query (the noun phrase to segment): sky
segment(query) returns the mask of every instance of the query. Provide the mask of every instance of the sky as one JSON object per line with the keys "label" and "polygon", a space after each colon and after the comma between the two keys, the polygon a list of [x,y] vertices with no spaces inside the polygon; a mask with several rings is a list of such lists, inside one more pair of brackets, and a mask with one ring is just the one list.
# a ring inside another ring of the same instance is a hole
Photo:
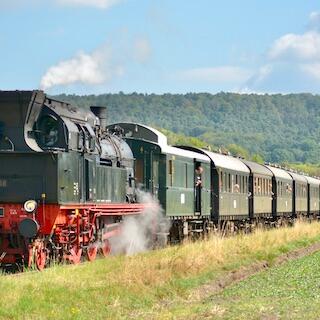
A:
{"label": "sky", "polygon": [[0,90],[41,89],[50,94],[68,93],[81,94],[92,94],[124,92],[155,93],[219,92],[223,91],[243,93],[290,93],[309,92],[320,95],[320,2],[315,0],[196,0],[0,0]]}

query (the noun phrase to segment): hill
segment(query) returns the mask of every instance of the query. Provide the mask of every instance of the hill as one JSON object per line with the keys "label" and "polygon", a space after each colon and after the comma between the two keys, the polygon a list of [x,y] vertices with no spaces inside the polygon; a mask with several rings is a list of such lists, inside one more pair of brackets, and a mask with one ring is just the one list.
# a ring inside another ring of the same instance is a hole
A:
{"label": "hill", "polygon": [[170,94],[157,95],[153,94],[125,94],[121,93],[117,94],[89,95],[85,96],[69,95],[62,95],[55,97],[85,107],[92,105],[104,105],[108,107],[108,119],[109,123],[120,121],[135,121],[149,125],[166,129],[176,133],[194,137],[204,141],[208,144],[228,149],[236,146],[248,151],[251,156],[258,155],[266,161],[275,162],[300,162],[319,163],[320,155],[319,139],[320,135],[320,97],[311,94],[269,95],[243,95],[231,93],[207,94],[208,93]]}

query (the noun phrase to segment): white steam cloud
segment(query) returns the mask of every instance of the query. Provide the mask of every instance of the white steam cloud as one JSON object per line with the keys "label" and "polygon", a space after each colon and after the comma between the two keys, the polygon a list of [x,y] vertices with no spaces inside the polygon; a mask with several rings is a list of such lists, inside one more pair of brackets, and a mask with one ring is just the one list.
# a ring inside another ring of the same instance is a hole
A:
{"label": "white steam cloud", "polygon": [[92,85],[103,85],[116,78],[124,75],[125,66],[134,61],[143,64],[147,62],[151,56],[152,49],[148,40],[144,38],[136,38],[131,46],[123,45],[115,43],[111,47],[110,43],[106,43],[97,49],[90,53],[87,53],[82,51],[78,53],[73,57],[59,62],[48,69],[43,76],[40,82],[40,87],[42,90],[46,90],[56,86],[64,86],[73,84]]}
{"label": "white steam cloud", "polygon": [[170,224],[168,219],[166,219],[161,208],[158,201],[154,199],[151,194],[139,191],[138,196],[139,203],[144,203],[148,205],[142,214],[137,216],[129,216],[124,218],[121,229],[121,234],[110,239],[112,254],[118,254],[118,253],[130,255],[146,251],[150,249],[157,239],[158,243],[165,239],[165,237],[169,232]]}
{"label": "white steam cloud", "polygon": [[117,65],[112,61],[111,52],[107,47],[103,47],[90,54],[82,52],[79,53],[74,57],[68,60],[61,61],[57,65],[50,67],[44,75],[41,80],[40,86],[42,90],[46,90],[54,86],[63,85],[67,85],[75,83],[94,85],[101,84],[106,82],[115,76],[121,76],[123,73],[123,68],[121,65]]}
{"label": "white steam cloud", "polygon": [[102,83],[105,79],[100,67],[101,62],[98,56],[94,55],[89,55],[81,52],[73,58],[69,60],[62,61],[55,66],[49,68],[45,75],[43,77],[41,81],[41,89],[45,90],[53,86],[58,85],[65,85],[76,82],[93,84],[97,84]]}

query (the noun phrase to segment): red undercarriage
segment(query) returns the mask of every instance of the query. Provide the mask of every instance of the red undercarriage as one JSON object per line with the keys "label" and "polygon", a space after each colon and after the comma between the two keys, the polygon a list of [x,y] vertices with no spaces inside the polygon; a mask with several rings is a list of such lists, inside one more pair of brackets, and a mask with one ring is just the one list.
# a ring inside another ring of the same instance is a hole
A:
{"label": "red undercarriage", "polygon": [[[120,233],[121,223],[121,219],[125,216],[141,214],[146,207],[146,204],[136,204],[122,203],[120,204],[70,204],[66,205],[50,204],[41,205],[36,209],[35,213],[28,214],[24,209],[22,204],[4,204],[0,205],[4,213],[0,218],[0,262],[2,266],[13,264],[18,264],[22,266],[30,266],[35,265],[39,270],[43,269],[49,260],[64,261],[75,263],[80,262],[81,258],[85,256],[91,261],[94,260],[99,250],[105,255],[109,254],[111,249],[109,242],[110,238]],[[30,239],[22,237],[18,229],[20,222],[27,218],[39,227],[36,236]]]}

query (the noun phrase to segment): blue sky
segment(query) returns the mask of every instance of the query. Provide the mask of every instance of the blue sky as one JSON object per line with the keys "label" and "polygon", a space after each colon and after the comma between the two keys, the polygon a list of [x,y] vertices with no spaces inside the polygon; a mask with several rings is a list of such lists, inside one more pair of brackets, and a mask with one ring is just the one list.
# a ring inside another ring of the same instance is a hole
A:
{"label": "blue sky", "polygon": [[209,0],[20,0],[2,0],[0,6],[0,89],[29,89],[40,88],[51,94],[63,93],[94,94],[111,92],[172,93],[230,91],[244,93],[276,93],[305,92],[320,93],[320,5],[318,1],[284,0],[227,0],[223,1]]}

